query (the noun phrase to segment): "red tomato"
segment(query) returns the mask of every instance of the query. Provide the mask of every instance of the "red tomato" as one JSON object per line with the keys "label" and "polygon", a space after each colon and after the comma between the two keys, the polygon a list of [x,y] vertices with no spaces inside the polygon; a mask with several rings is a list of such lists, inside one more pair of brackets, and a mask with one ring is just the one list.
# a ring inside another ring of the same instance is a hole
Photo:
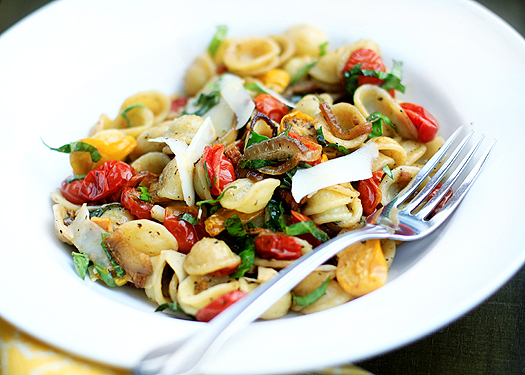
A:
{"label": "red tomato", "polygon": [[179,111],[187,105],[188,99],[187,97],[179,97],[172,100],[171,105],[170,111],[173,112],[177,112]]}
{"label": "red tomato", "polygon": [[424,143],[428,142],[434,139],[439,129],[439,125],[436,119],[423,107],[419,105],[411,103],[400,103],[400,105],[403,109],[414,125],[418,131],[418,141]]}
{"label": "red tomato", "polygon": [[269,94],[259,94],[255,100],[255,104],[258,111],[264,114],[274,121],[280,123],[281,119],[288,113],[288,107],[283,103]]}
{"label": "red tomato", "polygon": [[220,296],[204,307],[199,310],[195,316],[198,321],[208,322],[231,305],[239,300],[247,294],[240,290],[234,290]]}
{"label": "red tomato", "polygon": [[264,259],[293,260],[298,259],[302,254],[302,247],[294,237],[287,235],[276,234],[274,235],[262,235],[255,240],[255,247],[257,255]]}
{"label": "red tomato", "polygon": [[216,198],[221,194],[225,186],[235,180],[235,170],[232,163],[224,154],[225,146],[222,144],[218,144],[211,146],[206,146],[203,155],[204,162],[206,163],[207,172],[211,183],[210,191],[212,196]]}
{"label": "red tomato", "polygon": [[80,188],[79,196],[86,201],[95,201],[111,197],[115,200],[115,196],[119,194],[121,190],[134,175],[134,169],[129,165],[121,161],[115,160],[111,160],[106,162],[97,168],[89,172],[84,179]]}
{"label": "red tomato", "polygon": [[[448,190],[441,200],[432,211],[430,214],[430,218],[436,215],[443,207],[451,197],[453,193],[453,191],[452,190]],[[437,192],[442,186],[444,184],[438,184],[432,191],[428,196],[428,200],[430,200]]]}
{"label": "red tomato", "polygon": [[195,243],[206,236],[204,225],[202,220],[195,225],[193,225],[186,221],[179,219],[181,215],[188,213],[197,218],[198,211],[194,206],[186,207],[182,206],[180,207],[168,206],[165,210],[165,214],[164,225],[173,236],[177,239],[178,245],[178,251],[185,254],[188,254]]}
{"label": "red tomato", "polygon": [[72,203],[80,205],[87,201],[80,197],[79,192],[82,184],[82,180],[74,180],[70,182],[65,182],[68,180],[64,180],[61,185],[61,192],[65,199]]}
{"label": "red tomato", "polygon": [[[342,74],[345,72],[351,70],[355,66],[361,62],[361,70],[373,70],[386,72],[385,66],[380,57],[377,53],[372,50],[368,49],[358,49],[351,54],[348,59],[344,68],[341,73],[341,82],[342,80]],[[377,78],[371,77],[359,76],[358,81],[358,85],[369,84],[380,85],[384,82]]]}
{"label": "red tomato", "polygon": [[151,219],[151,211],[153,204],[147,201],[140,199],[141,193],[139,189],[132,187],[126,187],[122,192],[120,201],[122,205],[127,209],[135,216],[140,219]]}
{"label": "red tomato", "polygon": [[367,216],[372,214],[380,203],[381,202],[382,194],[381,190],[379,188],[379,184],[385,172],[381,170],[373,172],[373,176],[370,178],[365,180],[361,180],[358,185],[359,197],[361,201],[363,209],[363,213]]}
{"label": "red tomato", "polygon": [[[291,209],[292,220],[292,224],[293,224],[304,221],[313,221],[311,218],[296,211],[292,210]],[[318,246],[323,243],[323,242],[314,237],[313,235],[308,233],[309,234],[304,234],[296,236],[298,237],[305,240],[311,244],[314,248]],[[316,226],[320,229],[321,229],[317,224]]]}

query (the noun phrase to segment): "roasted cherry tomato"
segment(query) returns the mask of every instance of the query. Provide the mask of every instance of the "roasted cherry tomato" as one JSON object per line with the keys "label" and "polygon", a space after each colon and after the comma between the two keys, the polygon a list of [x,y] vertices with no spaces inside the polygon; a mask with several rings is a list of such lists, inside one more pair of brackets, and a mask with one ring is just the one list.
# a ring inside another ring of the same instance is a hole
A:
{"label": "roasted cherry tomato", "polygon": [[[295,224],[299,222],[306,221],[313,221],[312,219],[305,215],[293,210],[291,210],[292,220],[292,224]],[[323,243],[323,242],[314,237],[313,235],[308,233],[309,234],[304,234],[296,236],[298,237],[305,240],[311,244],[314,248],[318,246]],[[317,224],[316,225],[317,227],[322,230]]]}
{"label": "roasted cherry tomato", "polygon": [[216,198],[221,194],[225,186],[235,180],[235,171],[232,163],[224,154],[225,146],[222,144],[216,144],[212,146],[206,146],[203,154],[203,158],[206,165],[206,168],[211,185],[210,191],[212,196]]}
{"label": "roasted cherry tomato", "polygon": [[178,251],[185,254],[188,254],[195,243],[207,236],[206,232],[204,228],[204,224],[202,220],[194,225],[182,218],[183,214],[188,214],[197,219],[198,211],[194,206],[187,207],[181,206],[167,206],[165,212],[164,225],[177,240],[178,244]]}
{"label": "roasted cherry tomato", "polygon": [[190,98],[184,97],[177,97],[172,100],[171,105],[170,111],[173,112],[177,112],[183,109],[186,105],[189,99]]}
{"label": "roasted cherry tomato", "polygon": [[79,192],[82,184],[82,180],[77,179],[67,183],[67,180],[64,180],[61,185],[61,192],[65,199],[72,203],[80,205],[87,201],[80,197]]}
{"label": "roasted cherry tomato", "polygon": [[240,290],[234,290],[224,294],[220,296],[204,307],[197,312],[195,316],[198,321],[208,322],[231,305],[246,295],[246,293]]}
{"label": "roasted cherry tomato", "polygon": [[86,201],[96,201],[111,197],[113,200],[118,201],[120,192],[126,185],[128,181],[134,176],[134,169],[129,165],[121,161],[115,160],[111,160],[106,162],[99,167],[89,172],[84,179],[80,188],[79,196]]}
{"label": "roasted cherry tomato", "polygon": [[403,109],[414,125],[418,131],[418,141],[424,143],[432,141],[435,137],[439,129],[439,125],[436,119],[423,107],[419,105],[411,103],[400,103],[400,105]]}
{"label": "roasted cherry tomato", "polygon": [[[448,190],[441,200],[432,211],[429,216],[432,217],[438,213],[452,196],[453,192],[452,190]],[[432,198],[442,186],[444,184],[438,184],[432,191],[428,196],[428,200],[432,199]]]}
{"label": "roasted cherry tomato", "polygon": [[274,97],[268,94],[259,94],[255,100],[255,104],[258,111],[264,114],[274,121],[280,123],[281,119],[288,113],[288,107],[283,103]]}
{"label": "roasted cherry tomato", "polygon": [[127,187],[122,191],[120,203],[121,201],[122,206],[129,210],[133,215],[140,219],[151,219],[151,211],[153,204],[146,200],[144,200],[148,198],[142,198],[144,195],[142,191],[137,188],[132,187]]}
{"label": "roasted cherry tomato", "polygon": [[358,185],[359,197],[361,201],[363,209],[363,213],[367,216],[372,214],[374,212],[381,201],[382,197],[382,193],[379,187],[382,178],[385,172],[381,170],[373,172],[373,177],[368,179],[360,181]]}
{"label": "roasted cherry tomato", "polygon": [[257,255],[263,259],[292,260],[298,259],[302,254],[302,248],[298,241],[293,236],[276,234],[274,235],[262,235],[255,240],[255,247]]}
{"label": "roasted cherry tomato", "polygon": [[[355,66],[360,63],[362,70],[373,70],[386,72],[385,66],[381,58],[375,51],[368,49],[363,48],[355,51],[350,55],[341,73],[341,81],[342,79],[342,74],[345,72],[351,70]],[[373,77],[359,76],[358,79],[358,85],[368,84],[381,85],[384,81],[378,78]]]}

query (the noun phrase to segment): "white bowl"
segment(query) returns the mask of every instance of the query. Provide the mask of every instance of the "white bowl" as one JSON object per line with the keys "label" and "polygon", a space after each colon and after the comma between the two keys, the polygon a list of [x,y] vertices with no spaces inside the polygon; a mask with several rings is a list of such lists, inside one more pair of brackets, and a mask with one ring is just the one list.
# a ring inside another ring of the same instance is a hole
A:
{"label": "white bowl", "polygon": [[406,98],[425,106],[439,119],[445,137],[461,123],[498,140],[496,148],[474,187],[448,223],[430,238],[400,247],[387,284],[382,288],[343,306],[312,315],[255,323],[232,338],[206,368],[214,374],[250,374],[300,372],[361,360],[392,350],[438,330],[482,302],[512,277],[525,261],[525,242],[519,214],[524,181],[521,146],[525,51],[525,41],[509,26],[482,7],[470,1],[309,1],[202,1],[198,2],[99,1],[55,1],[0,36],[0,119],[4,142],[1,151],[4,181],[2,185],[3,206],[0,286],[0,314],[7,320],[45,342],[82,357],[130,369],[143,354],[158,345],[187,337],[202,323],[181,321],[153,311],[155,307],[145,299],[143,292],[129,288],[113,289],[79,279],[73,270],[70,249],[54,238],[50,194],[71,171],[66,156],[49,151],[40,141],[57,146],[83,137],[102,112],[114,117],[124,98],[137,92],[155,88],[171,94],[181,89],[183,72],[193,58],[204,50],[218,24],[226,24],[232,36],[276,34],[297,23],[311,23],[326,31],[334,47],[362,38],[371,38],[381,46],[385,62],[394,59],[403,61]]}

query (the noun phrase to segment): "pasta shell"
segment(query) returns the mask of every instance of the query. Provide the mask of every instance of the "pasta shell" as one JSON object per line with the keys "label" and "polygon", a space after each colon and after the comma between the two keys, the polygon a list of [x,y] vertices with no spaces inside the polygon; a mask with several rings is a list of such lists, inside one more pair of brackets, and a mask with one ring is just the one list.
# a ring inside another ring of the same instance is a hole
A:
{"label": "pasta shell", "polygon": [[[354,101],[355,105],[360,111],[366,117],[375,112],[379,112],[387,117],[395,124],[397,134],[406,139],[418,140],[418,131],[405,112],[399,105],[390,95],[387,91],[376,85],[365,84],[359,87],[354,94]],[[385,135],[392,135],[385,132],[391,131],[389,126],[385,126],[383,130]]]}
{"label": "pasta shell", "polygon": [[170,250],[164,250],[157,256],[150,259],[153,266],[153,273],[147,277],[145,285],[145,292],[148,298],[160,305],[171,302],[176,302],[177,290],[178,285],[187,275],[183,268],[183,264],[185,255],[176,251]]}
{"label": "pasta shell", "polygon": [[154,113],[149,108],[141,106],[134,107],[130,106],[123,109],[112,122],[111,128],[120,129],[128,135],[131,135],[136,138],[145,130],[153,125],[155,118]]}
{"label": "pasta shell", "polygon": [[390,158],[394,161],[393,165],[388,166],[392,169],[398,166],[405,165],[407,162],[407,153],[405,149],[395,140],[389,137],[380,136],[382,137],[373,137],[369,142],[376,144],[378,150],[384,155]]}
{"label": "pasta shell", "polygon": [[216,76],[216,65],[208,53],[205,53],[196,57],[186,72],[184,79],[184,90],[187,95],[191,97],[194,96],[203,89],[209,80]]}
{"label": "pasta shell", "polygon": [[231,270],[236,268],[241,263],[241,258],[231,250],[229,246],[224,241],[213,238],[206,237],[194,244],[190,252],[187,256],[184,262],[184,268],[187,273],[191,275],[204,275],[227,269]]}
{"label": "pasta shell", "polygon": [[252,75],[257,75],[276,67],[280,62],[279,58],[280,48],[278,44],[272,38],[258,37],[245,37],[241,38],[232,39],[224,54],[224,63],[230,72],[241,76]]}
{"label": "pasta shell", "polygon": [[176,159],[174,158],[168,163],[164,169],[159,177],[159,181],[156,190],[157,195],[162,198],[167,198],[173,200],[184,200],[184,195],[182,189],[182,185],[177,165]]}
{"label": "pasta shell", "polygon": [[405,150],[407,155],[407,159],[404,164],[407,165],[412,165],[418,160],[425,155],[426,151],[426,147],[423,143],[411,140],[405,140],[400,142],[400,144]]}
{"label": "pasta shell", "polygon": [[141,92],[140,92],[129,97],[125,100],[121,106],[119,113],[134,105],[140,105],[144,106],[152,112],[154,117],[153,122],[156,123],[163,121],[167,116],[170,110],[171,106],[171,101],[169,97],[165,94],[157,90],[150,90]]}
{"label": "pasta shell", "polygon": [[171,123],[167,122],[155,126],[149,127],[141,132],[136,138],[137,144],[134,150],[130,153],[130,157],[134,160],[143,155],[150,152],[161,152],[165,146],[165,143],[159,142],[151,142],[148,140],[157,138],[163,136],[168,129],[170,124]]}
{"label": "pasta shell", "polygon": [[267,205],[272,196],[274,191],[280,184],[280,180],[272,178],[263,179],[254,183],[249,178],[242,178],[234,181],[226,186],[225,189],[224,196],[221,198],[220,203],[223,207],[232,210],[236,210],[245,213],[253,213],[262,209]]}
{"label": "pasta shell", "polygon": [[59,204],[53,204],[54,222],[54,227],[55,233],[59,240],[69,245],[73,245],[73,236],[69,227],[65,225],[64,220],[69,217],[68,213],[65,207]]}
{"label": "pasta shell", "polygon": [[183,280],[179,285],[177,295],[177,302],[186,314],[195,315],[198,311],[198,310],[206,306],[215,299],[222,295],[231,291],[239,289],[240,285],[239,281],[230,279],[226,276],[219,277],[190,275]]}
{"label": "pasta shell", "polygon": [[195,115],[184,115],[174,120],[173,121],[163,135],[164,137],[176,139],[186,142],[189,145],[200,127],[204,123],[204,119],[202,117]]}
{"label": "pasta shell", "polygon": [[333,101],[332,97],[328,94],[324,93],[319,95],[311,94],[305,95],[296,105],[296,110],[297,110],[311,117],[311,118],[315,118],[320,112],[319,104],[321,100],[327,103],[332,107]]}
{"label": "pasta shell", "polygon": [[141,172],[148,171],[152,173],[157,175],[161,174],[165,167],[171,160],[167,155],[161,152],[150,152],[141,156],[134,161],[131,165],[134,168],[135,172]]}
{"label": "pasta shell", "polygon": [[295,56],[305,56],[318,57],[320,53],[320,45],[328,42],[328,38],[324,31],[312,25],[303,24],[301,25],[295,25],[286,30],[285,35],[291,39],[295,47]]}
{"label": "pasta shell", "polygon": [[162,225],[153,221],[145,219],[138,219],[122,224],[116,231],[120,232],[134,249],[151,257],[154,256],[158,256],[162,250],[178,250],[178,243],[174,236]]}
{"label": "pasta shell", "polygon": [[279,61],[279,66],[285,63],[294,55],[295,51],[295,46],[292,40],[286,35],[275,35],[269,37],[276,42],[280,46]]}
{"label": "pasta shell", "polygon": [[[340,127],[344,131],[348,131],[357,126],[363,125],[366,123],[366,119],[357,107],[347,103],[339,103],[332,106],[331,109]],[[327,143],[335,143],[343,146],[351,150],[358,148],[366,141],[368,134],[364,134],[348,140],[344,140],[336,136],[331,130],[323,115],[319,112],[315,118],[317,122],[316,128],[322,128],[325,139]]]}
{"label": "pasta shell", "polygon": [[310,69],[308,73],[314,78],[322,82],[332,84],[338,84],[340,81],[340,75],[337,69],[339,58],[337,52],[331,51],[321,57],[317,63]]}
{"label": "pasta shell", "polygon": [[381,205],[387,205],[393,199],[405,188],[415,175],[420,171],[420,167],[408,166],[400,166],[392,170],[393,179],[386,174],[379,185],[382,195]]}

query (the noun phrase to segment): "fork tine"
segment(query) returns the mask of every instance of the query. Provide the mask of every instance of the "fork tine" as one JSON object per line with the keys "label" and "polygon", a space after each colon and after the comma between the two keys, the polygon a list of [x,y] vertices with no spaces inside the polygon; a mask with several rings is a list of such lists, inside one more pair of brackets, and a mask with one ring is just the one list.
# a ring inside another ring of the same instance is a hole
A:
{"label": "fork tine", "polygon": [[398,196],[393,203],[397,206],[407,200],[416,190],[434,169],[444,156],[451,146],[453,142],[457,137],[463,128],[463,125],[454,132],[434,155],[429,160],[413,179],[409,185]]}
{"label": "fork tine", "polygon": [[[461,184],[452,195],[448,202],[439,210],[438,215],[435,215],[431,220],[435,222],[441,222],[447,218],[454,210],[464,197],[479,174],[487,159],[494,147],[496,140],[493,140],[488,148],[483,154]],[[447,180],[435,195],[415,216],[423,219],[428,216],[439,203],[447,192],[449,191],[454,182],[458,179],[460,175],[479,148],[484,139],[483,135],[478,142],[463,159],[454,172]],[[438,217],[438,219],[433,218]]]}
{"label": "fork tine", "polygon": [[[473,131],[470,131],[462,140],[451,155],[447,159],[445,162],[439,169],[432,178],[410,203],[403,209],[406,211],[411,212],[423,202],[427,197],[441,181],[452,166],[464,148],[467,143],[473,135]],[[471,154],[473,151],[471,149]],[[444,190],[445,192],[448,190]]]}

